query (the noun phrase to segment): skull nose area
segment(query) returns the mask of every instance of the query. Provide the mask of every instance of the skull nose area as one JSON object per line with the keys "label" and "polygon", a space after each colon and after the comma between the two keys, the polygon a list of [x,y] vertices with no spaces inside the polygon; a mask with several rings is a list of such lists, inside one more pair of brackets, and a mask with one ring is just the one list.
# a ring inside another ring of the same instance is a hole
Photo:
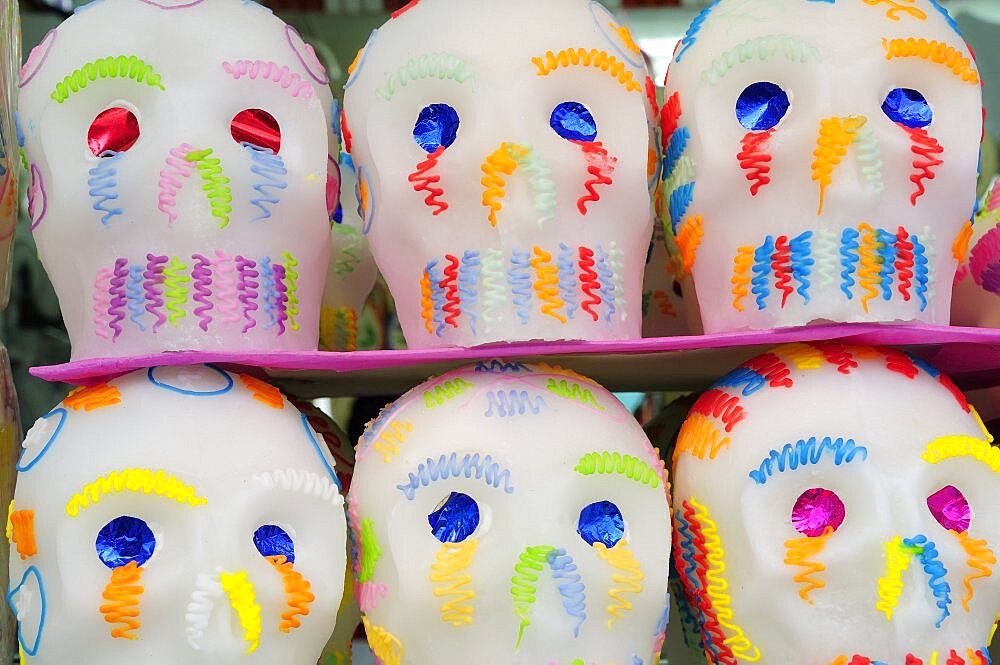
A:
{"label": "skull nose area", "polygon": [[[515,564],[510,588],[514,611],[519,621],[515,650],[519,647],[532,629],[541,635],[538,639],[545,641],[557,641],[579,637],[581,627],[587,618],[585,586],[575,560],[565,549],[547,545],[527,546],[519,555]],[[551,617],[562,615],[564,620],[536,622],[535,617],[540,614]]]}
{"label": "skull nose area", "polygon": [[[848,170],[842,164],[848,157],[850,152],[854,151],[859,159],[870,152],[874,139],[867,117],[863,115],[829,116],[820,120],[811,167],[811,179],[817,183],[819,189],[817,214],[822,216],[828,188],[837,180],[858,181],[858,168]],[[847,187],[856,193],[856,186]]]}
{"label": "skull nose area", "polygon": [[253,653],[259,647],[262,630],[261,607],[257,600],[256,590],[247,572],[218,569],[215,573],[200,573],[196,577],[188,604],[185,609],[185,639],[194,651],[222,654]]}
{"label": "skull nose area", "polygon": [[515,173],[530,180],[539,178],[547,174],[539,168],[538,157],[529,145],[506,141],[501,143],[484,157],[480,168],[484,176],[480,181],[483,189],[482,204],[488,211],[487,217],[492,227],[497,228],[500,210],[515,203],[521,197],[515,194],[516,184],[513,177]]}
{"label": "skull nose area", "polygon": [[[938,543],[921,533],[909,537],[896,535],[883,542],[883,552],[884,570],[877,582],[877,597],[876,608],[889,623],[926,624],[930,619],[935,629],[940,629],[952,613],[953,596],[947,568],[941,558]],[[934,602],[929,608],[927,601],[928,597]]]}

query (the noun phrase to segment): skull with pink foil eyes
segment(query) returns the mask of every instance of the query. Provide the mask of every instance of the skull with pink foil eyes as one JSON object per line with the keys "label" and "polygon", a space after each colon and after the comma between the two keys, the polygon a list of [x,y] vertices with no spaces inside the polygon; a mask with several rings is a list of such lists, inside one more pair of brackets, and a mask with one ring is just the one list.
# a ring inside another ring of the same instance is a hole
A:
{"label": "skull with pink foil eyes", "polygon": [[320,300],[329,254],[329,219],[338,196],[337,149],[328,120],[332,100],[323,66],[297,33],[257,3],[234,0],[105,0],[91,3],[48,34],[30,54],[21,72],[19,131],[30,173],[29,213],[40,256],[58,294],[75,359],[142,354],[179,349],[244,351],[316,349]]}
{"label": "skull with pink foil eyes", "polygon": [[701,645],[710,663],[812,664],[979,665],[989,662],[986,650],[1000,605],[1000,579],[994,574],[1000,537],[1000,457],[978,415],[948,378],[927,363],[895,349],[845,346],[834,342],[786,345],[753,359],[718,381],[696,401],[679,433],[674,454],[674,560],[687,600],[681,611],[701,633]]}
{"label": "skull with pink foil eyes", "polygon": [[1000,328],[1000,179],[996,179],[992,184],[976,216],[967,261],[960,265],[955,280],[951,322],[955,325]]}
{"label": "skull with pink foil eyes", "polygon": [[627,31],[599,2],[584,0],[422,0],[412,2],[375,33],[357,58],[345,91],[346,128],[352,136],[349,148],[357,166],[360,209],[377,263],[394,297],[409,347],[429,347],[533,339],[620,339],[640,336],[642,266],[651,230],[650,188],[659,180],[653,87],[639,50]]}
{"label": "skull with pink foil eyes", "polygon": [[312,424],[317,418],[298,412],[275,387],[252,377],[231,374],[213,366],[154,367],[75,391],[30,429],[17,464],[18,482],[8,521],[11,584],[5,597],[18,621],[18,638],[27,663],[42,665],[71,662],[83,665],[120,665],[141,662],[153,665],[315,665],[333,626],[342,597],[347,554],[345,516],[335,460]]}
{"label": "skull with pink foil eyes", "polygon": [[720,0],[698,15],[679,45],[669,70],[661,119],[665,153],[662,198],[667,229],[675,236],[685,269],[692,271],[706,332],[799,325],[815,321],[912,321],[948,324],[953,274],[968,245],[982,127],[982,88],[973,56],[946,11],[934,0],[888,0],[814,1]]}

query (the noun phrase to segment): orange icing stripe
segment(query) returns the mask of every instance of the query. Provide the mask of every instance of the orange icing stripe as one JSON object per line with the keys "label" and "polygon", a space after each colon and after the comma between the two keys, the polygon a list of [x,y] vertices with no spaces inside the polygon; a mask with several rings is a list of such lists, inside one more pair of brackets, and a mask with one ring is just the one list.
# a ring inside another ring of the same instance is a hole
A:
{"label": "orange icing stripe", "polygon": [[279,389],[263,381],[245,374],[239,374],[238,376],[245,387],[253,393],[254,399],[266,405],[276,409],[284,409],[284,399]]}
{"label": "orange icing stripe", "polygon": [[11,527],[11,540],[15,545],[18,553],[22,560],[37,554],[37,544],[35,539],[34,522],[34,514],[33,510],[17,510],[12,512],[9,519]]}
{"label": "orange icing stripe", "polygon": [[805,537],[787,540],[784,544],[787,550],[784,563],[791,566],[797,566],[804,569],[794,576],[794,581],[804,586],[799,591],[800,597],[811,605],[813,602],[809,595],[811,591],[825,587],[825,582],[817,576],[826,570],[824,565],[811,559],[822,552],[827,540],[833,532],[832,526],[827,526],[823,533],[817,537]]}
{"label": "orange icing stripe", "polygon": [[105,382],[94,386],[77,388],[70,392],[63,402],[64,406],[77,410],[89,411],[121,403],[121,394],[118,388]]}
{"label": "orange icing stripe", "polygon": [[268,561],[272,564],[282,577],[289,609],[282,614],[282,620],[279,625],[279,629],[286,634],[302,625],[297,616],[307,616],[310,612],[309,605],[315,600],[315,596],[310,590],[311,585],[299,572],[293,569],[293,564],[287,561],[284,555],[266,557]]}
{"label": "orange icing stripe", "polygon": [[977,579],[991,577],[993,568],[997,563],[997,559],[993,551],[989,548],[986,540],[970,538],[967,532],[959,533],[952,531],[959,541],[967,556],[967,565],[972,571],[962,580],[966,590],[966,595],[962,601],[963,607],[966,611],[970,611],[969,601],[974,597],[972,582]]}
{"label": "orange icing stripe", "polygon": [[134,632],[142,626],[138,618],[140,611],[138,606],[140,597],[145,588],[139,584],[143,569],[136,565],[135,561],[131,561],[127,565],[118,567],[112,570],[111,579],[101,596],[109,602],[100,606],[99,610],[104,616],[107,623],[119,625],[111,630],[112,638],[138,639]]}

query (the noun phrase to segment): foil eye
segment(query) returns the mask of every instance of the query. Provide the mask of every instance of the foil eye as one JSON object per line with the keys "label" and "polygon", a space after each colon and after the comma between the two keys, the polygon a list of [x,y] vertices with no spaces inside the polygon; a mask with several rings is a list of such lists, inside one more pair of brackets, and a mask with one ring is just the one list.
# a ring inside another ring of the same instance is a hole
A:
{"label": "foil eye", "polygon": [[428,516],[428,521],[433,536],[442,543],[456,543],[463,542],[475,532],[480,522],[480,513],[477,501],[464,493],[452,492],[444,498]]}
{"label": "foil eye", "polygon": [[929,510],[937,522],[946,530],[964,533],[969,530],[972,514],[971,507],[962,492],[952,485],[947,485],[926,498],[926,502]]}
{"label": "foil eye", "polygon": [[787,93],[779,86],[770,82],[756,82],[746,87],[737,99],[735,111],[738,120],[742,126],[751,131],[766,131],[776,126],[786,114],[790,106],[790,101]]}
{"label": "foil eye", "polygon": [[140,135],[139,121],[131,110],[120,107],[113,107],[100,112],[92,122],[88,130],[87,140],[90,151],[97,157],[104,157],[127,151],[136,143]]}
{"label": "foil eye", "polygon": [[931,124],[933,120],[933,112],[927,100],[919,91],[907,88],[895,88],[888,93],[882,105],[882,109],[886,116],[895,123],[911,128],[923,128]]}
{"label": "foil eye", "polygon": [[578,533],[587,544],[592,546],[597,542],[601,542],[609,549],[615,546],[624,536],[625,527],[623,515],[617,505],[610,501],[603,500],[586,505],[581,511],[578,522]]}
{"label": "foil eye", "polygon": [[281,146],[281,131],[278,121],[269,113],[261,109],[244,109],[234,116],[230,124],[231,137],[238,143],[242,144],[246,143],[270,151],[274,154],[278,154]]}
{"label": "foil eye", "polygon": [[106,524],[98,533],[95,544],[97,554],[104,565],[111,569],[119,568],[133,562],[138,566],[145,564],[153,554],[156,546],[156,539],[146,522],[138,518],[130,516],[119,516]]}
{"label": "foil eye", "polygon": [[835,492],[824,488],[812,488],[803,492],[796,501],[791,512],[791,519],[793,527],[800,533],[808,537],[815,537],[822,536],[828,527],[836,531],[845,519],[845,507],[843,502]]}
{"label": "foil eye", "polygon": [[428,153],[433,153],[440,148],[449,148],[456,139],[460,124],[459,115],[453,107],[442,103],[436,103],[424,107],[420,112],[413,128],[413,138],[418,145]]}
{"label": "foil eye", "polygon": [[290,535],[282,527],[268,523],[259,527],[253,534],[253,541],[257,550],[263,557],[284,556],[287,563],[294,563],[295,559],[294,543]]}
{"label": "foil eye", "polygon": [[559,104],[554,108],[550,117],[550,126],[561,138],[572,141],[592,142],[596,140],[598,134],[596,122],[591,112],[584,104],[574,101],[567,101]]}

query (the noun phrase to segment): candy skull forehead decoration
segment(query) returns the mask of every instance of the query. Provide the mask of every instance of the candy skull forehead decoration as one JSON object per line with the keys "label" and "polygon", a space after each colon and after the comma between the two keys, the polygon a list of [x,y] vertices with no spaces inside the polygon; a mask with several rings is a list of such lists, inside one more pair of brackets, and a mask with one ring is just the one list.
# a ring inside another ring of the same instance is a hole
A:
{"label": "candy skull forehead decoration", "polygon": [[967,247],[982,128],[981,88],[974,58],[946,12],[933,0],[804,1],[722,0],[700,13],[681,42],[669,70],[662,120],[665,151],[663,205],[685,265],[693,274],[706,332],[805,324],[812,321],[912,320],[948,324],[952,276]]}
{"label": "candy skull forehead decoration", "polygon": [[343,589],[346,534],[344,511],[332,456],[308,421],[271,386],[253,378],[204,366],[142,370],[107,383],[75,391],[30,430],[17,466],[19,475],[7,532],[11,542],[11,587],[6,598],[17,617],[20,646],[33,663],[176,664],[315,663],[333,626]]}
{"label": "candy skull forehead decoration", "polygon": [[409,347],[471,345],[502,340],[579,338],[608,339],[639,337],[642,266],[651,226],[649,183],[656,181],[657,164],[652,116],[653,92],[640,52],[628,33],[598,2],[555,0],[540,3],[527,0],[420,0],[411,4],[373,34],[355,62],[344,96],[350,149],[358,168],[358,187],[361,212],[375,258],[393,294]]}
{"label": "candy skull forehead decoration", "polygon": [[316,348],[321,288],[329,254],[329,216],[337,197],[336,147],[326,119],[331,99],[323,66],[296,32],[258,4],[229,0],[198,1],[107,0],[92,3],[48,34],[31,53],[21,73],[19,130],[30,172],[29,212],[41,259],[56,288],[76,358],[135,354],[178,349],[307,350]]}
{"label": "candy skull forehead decoration", "polygon": [[356,589],[373,651],[386,665],[474,662],[486,665],[521,663],[649,663],[663,639],[669,547],[665,469],[634,418],[609,392],[583,377],[551,367],[495,361],[448,373],[419,386],[384,411],[362,436],[348,505],[349,519],[359,547],[355,559]]}
{"label": "candy skull forehead decoration", "polygon": [[847,347],[832,343],[784,346],[754,359],[724,377],[700,397],[680,431],[675,451],[675,564],[685,588],[687,616],[700,633],[710,663],[923,664],[978,665],[987,662],[986,648],[1000,604],[994,571],[1000,528],[998,491],[1000,462],[979,417],[949,380],[932,367],[895,349]]}

